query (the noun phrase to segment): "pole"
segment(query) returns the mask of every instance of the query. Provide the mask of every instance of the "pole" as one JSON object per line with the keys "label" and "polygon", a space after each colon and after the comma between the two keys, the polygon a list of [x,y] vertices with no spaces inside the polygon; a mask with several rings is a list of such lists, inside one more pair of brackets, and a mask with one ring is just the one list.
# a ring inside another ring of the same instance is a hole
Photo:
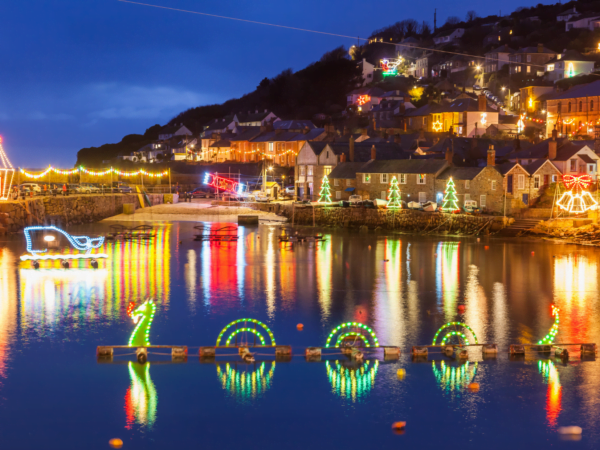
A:
{"label": "pole", "polygon": [[110,191],[112,194],[113,190],[113,169],[111,165],[111,178]]}
{"label": "pole", "polygon": [[171,170],[169,167],[169,193],[172,193],[171,184]]}

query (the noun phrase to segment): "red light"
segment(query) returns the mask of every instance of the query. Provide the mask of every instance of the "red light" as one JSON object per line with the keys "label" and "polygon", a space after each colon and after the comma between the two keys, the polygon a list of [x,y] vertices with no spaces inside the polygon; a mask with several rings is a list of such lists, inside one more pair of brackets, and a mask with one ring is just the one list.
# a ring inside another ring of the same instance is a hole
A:
{"label": "red light", "polygon": [[585,174],[585,175],[576,176],[570,175],[564,175],[562,178],[563,183],[567,189],[587,189],[592,183],[592,179],[590,175]]}

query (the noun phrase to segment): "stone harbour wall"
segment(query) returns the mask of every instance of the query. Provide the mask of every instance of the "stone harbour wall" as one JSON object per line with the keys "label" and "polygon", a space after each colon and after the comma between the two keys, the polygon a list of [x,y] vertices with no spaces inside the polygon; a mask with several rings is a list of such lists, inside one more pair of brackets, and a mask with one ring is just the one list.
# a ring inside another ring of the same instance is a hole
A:
{"label": "stone harbour wall", "polygon": [[487,234],[491,231],[498,231],[507,225],[504,218],[497,216],[433,213],[409,210],[368,209],[364,208],[320,207],[307,207],[287,205],[281,209],[280,213],[288,218],[290,222],[299,225],[313,225],[313,220],[316,225],[325,226],[348,227],[358,227],[362,229],[391,229],[422,234],[451,233],[470,235]]}
{"label": "stone harbour wall", "polygon": [[[112,195],[84,195],[48,197],[36,197],[29,199],[17,201],[0,202],[0,232],[17,232],[30,225],[54,225],[64,227],[74,224],[93,223],[123,212],[123,203],[133,203],[136,209],[140,207],[138,196],[134,194],[114,194]],[[163,204],[163,194],[149,194],[151,205]]]}

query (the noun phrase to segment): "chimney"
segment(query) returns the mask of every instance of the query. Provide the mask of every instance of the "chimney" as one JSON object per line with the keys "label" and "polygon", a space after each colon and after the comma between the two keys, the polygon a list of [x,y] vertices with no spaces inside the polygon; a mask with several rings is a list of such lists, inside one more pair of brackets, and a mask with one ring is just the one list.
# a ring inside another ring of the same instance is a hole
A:
{"label": "chimney", "polygon": [[276,129],[275,132],[276,135],[278,135],[282,133],[284,131],[281,129]]}
{"label": "chimney", "polygon": [[364,136],[368,136],[368,131],[365,127],[365,129],[361,129],[361,134]]}
{"label": "chimney", "polygon": [[452,166],[453,162],[453,150],[449,147],[448,147],[445,154],[445,159],[448,164],[448,165]]}
{"label": "chimney", "polygon": [[471,149],[476,149],[478,142],[477,135],[475,135],[471,140]]}
{"label": "chimney", "polygon": [[371,152],[371,160],[376,160],[376,150],[375,145],[372,145]]}
{"label": "chimney", "polygon": [[346,154],[344,153],[342,153],[340,157],[340,162],[346,162]]}
{"label": "chimney", "polygon": [[553,137],[548,143],[548,160],[552,160],[556,159],[557,153],[557,140]]}
{"label": "chimney", "polygon": [[401,138],[399,134],[395,134],[397,135],[394,135],[394,143],[399,144],[401,143]]}
{"label": "chimney", "polygon": [[485,95],[483,94],[482,94],[478,96],[478,110],[481,112],[485,112],[487,109],[487,100]]}
{"label": "chimney", "polygon": [[376,124],[376,120],[374,116],[373,119],[373,130],[376,130],[377,129]]}
{"label": "chimney", "polygon": [[349,158],[350,162],[354,162],[354,139],[352,135],[349,140]]}
{"label": "chimney", "polygon": [[403,102],[401,102],[399,106],[399,113],[403,115],[405,114],[406,110],[405,103]]}
{"label": "chimney", "polygon": [[556,129],[556,125],[555,125],[553,130],[552,131],[552,139],[556,140],[558,137],[558,131]]}
{"label": "chimney", "polygon": [[306,127],[302,130],[302,133],[306,135],[307,134],[308,134],[310,130],[308,129],[310,128]]}
{"label": "chimney", "polygon": [[350,135],[350,130],[345,126],[344,125],[343,131],[343,135],[345,136]]}
{"label": "chimney", "polygon": [[269,111],[266,109],[263,111],[266,113]]}
{"label": "chimney", "polygon": [[492,145],[490,145],[488,150],[487,153],[487,166],[495,166],[495,153],[494,146]]}
{"label": "chimney", "polygon": [[403,126],[404,132],[407,132],[407,121],[405,118],[403,121]]}
{"label": "chimney", "polygon": [[544,44],[540,43],[537,46],[537,52],[539,53],[543,53],[544,51]]}
{"label": "chimney", "polygon": [[515,141],[514,146],[515,150],[519,150],[521,149],[520,144],[520,140],[517,138],[515,138]]}

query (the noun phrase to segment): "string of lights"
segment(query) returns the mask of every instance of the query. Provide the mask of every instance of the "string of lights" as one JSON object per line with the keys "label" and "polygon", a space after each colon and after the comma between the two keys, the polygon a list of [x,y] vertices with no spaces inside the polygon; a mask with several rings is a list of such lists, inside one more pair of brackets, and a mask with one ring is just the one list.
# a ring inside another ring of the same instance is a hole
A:
{"label": "string of lights", "polygon": [[103,176],[114,173],[120,176],[127,177],[142,175],[159,178],[168,175],[169,171],[167,170],[160,172],[148,172],[142,169],[130,172],[122,171],[112,167],[111,168],[101,172],[93,171],[86,169],[82,166],[69,170],[58,169],[50,166],[45,171],[36,174],[28,172],[21,168],[20,172],[28,178],[38,179],[45,176],[51,172],[63,175],[71,175],[78,172],[93,176]]}

